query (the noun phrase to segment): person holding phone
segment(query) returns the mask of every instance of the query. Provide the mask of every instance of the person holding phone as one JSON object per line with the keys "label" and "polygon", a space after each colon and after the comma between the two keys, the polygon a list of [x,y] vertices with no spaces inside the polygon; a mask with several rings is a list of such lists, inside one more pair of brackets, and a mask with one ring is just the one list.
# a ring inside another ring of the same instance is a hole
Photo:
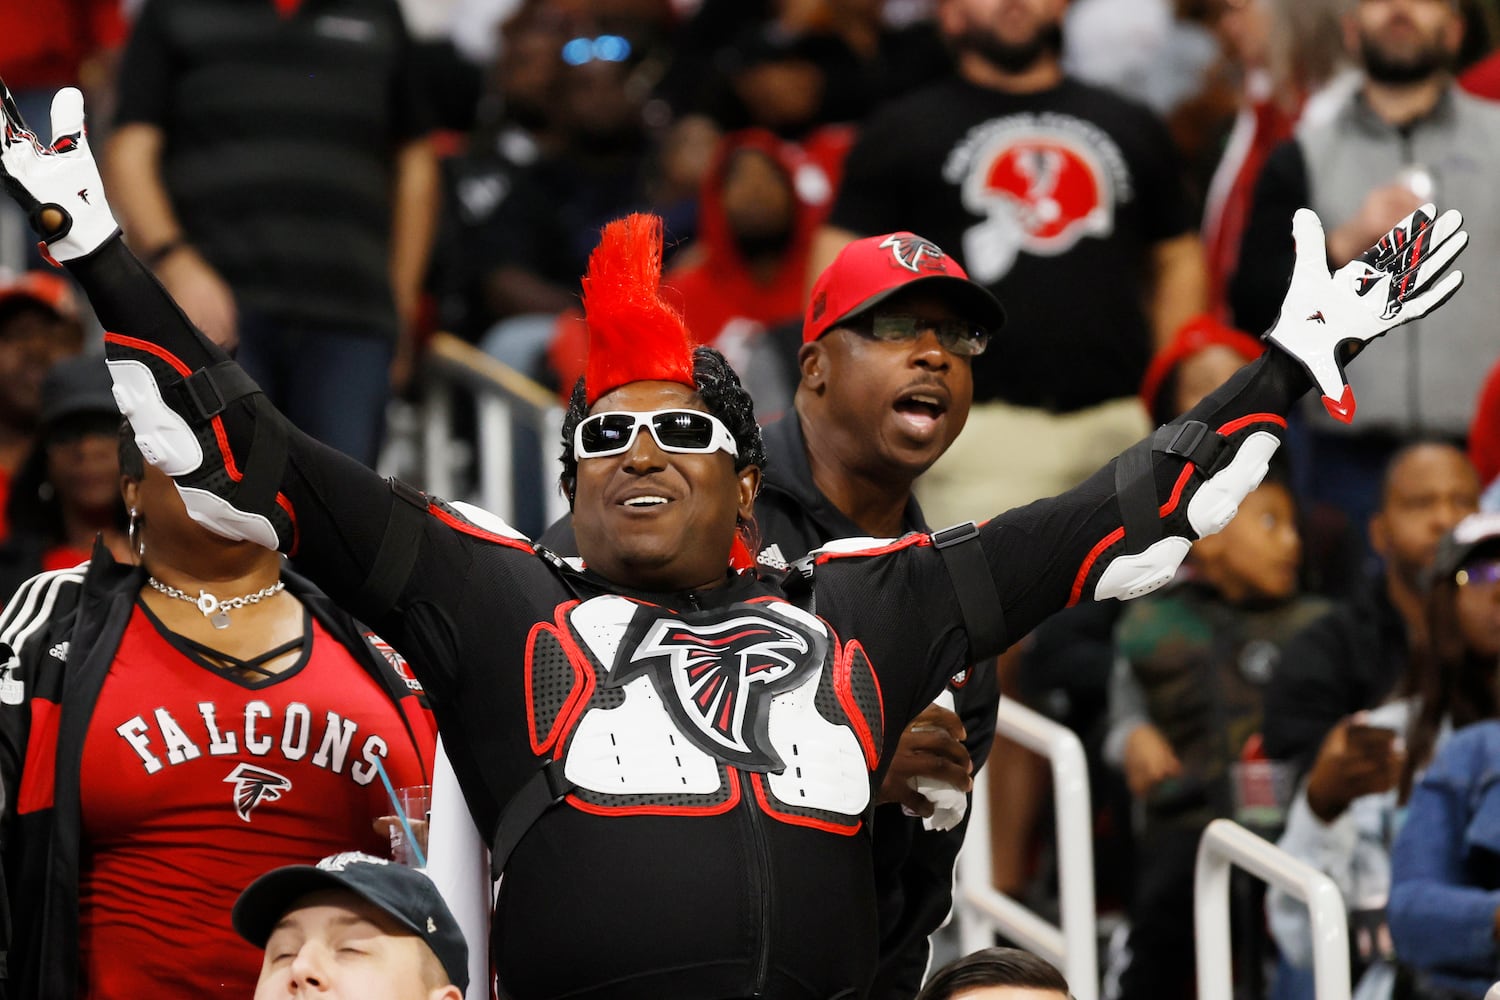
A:
{"label": "person holding phone", "polygon": [[[1500,578],[1500,514],[1470,514],[1442,539],[1430,575],[1424,604],[1428,630],[1391,702],[1346,718],[1329,733],[1293,805],[1279,846],[1331,876],[1349,904],[1355,974],[1365,997],[1388,997],[1395,981],[1397,952],[1385,924],[1386,903],[1392,890],[1392,843],[1406,821],[1406,806],[1416,780],[1457,728],[1500,716],[1495,684],[1500,656],[1500,616],[1495,610]],[[1267,909],[1274,938],[1293,965],[1311,966],[1311,938],[1305,905],[1275,888],[1268,894]]]}

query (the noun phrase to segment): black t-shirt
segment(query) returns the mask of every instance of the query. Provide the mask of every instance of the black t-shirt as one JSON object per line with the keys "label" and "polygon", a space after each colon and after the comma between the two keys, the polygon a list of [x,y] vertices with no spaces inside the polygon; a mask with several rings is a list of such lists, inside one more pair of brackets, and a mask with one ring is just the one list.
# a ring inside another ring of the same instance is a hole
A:
{"label": "black t-shirt", "polygon": [[846,162],[846,172],[830,223],[864,235],[906,229],[935,241],[1001,298],[1009,318],[1004,332],[974,367],[976,402],[996,399],[1065,412],[1136,393],[1154,343],[1145,309],[1150,290],[1153,243],[1188,232],[1193,222],[1177,151],[1163,123],[1146,108],[1071,79],[1044,93],[1012,94],[981,88],[953,77],[892,104],[869,121]]}
{"label": "black t-shirt", "polygon": [[400,147],[426,134],[432,124],[399,6],[392,0],[308,0],[290,16],[279,15],[272,4],[232,0],[149,0],[135,22],[119,75],[117,123],[154,125],[164,133],[160,175],[188,239],[229,282],[241,310],[311,327],[344,330],[395,339],[397,322],[389,276],[392,187]]}

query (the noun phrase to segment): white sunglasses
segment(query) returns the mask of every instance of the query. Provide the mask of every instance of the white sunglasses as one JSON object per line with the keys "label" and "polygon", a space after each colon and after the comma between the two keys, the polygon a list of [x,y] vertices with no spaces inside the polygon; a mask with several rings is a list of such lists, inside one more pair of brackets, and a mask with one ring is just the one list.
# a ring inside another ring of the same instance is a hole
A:
{"label": "white sunglasses", "polygon": [[645,426],[662,451],[676,453],[711,453],[720,449],[737,458],[738,452],[733,435],[717,417],[703,411],[688,409],[666,409],[648,412],[611,411],[594,414],[579,423],[574,434],[574,459],[607,457],[623,453],[631,447],[640,428]]}

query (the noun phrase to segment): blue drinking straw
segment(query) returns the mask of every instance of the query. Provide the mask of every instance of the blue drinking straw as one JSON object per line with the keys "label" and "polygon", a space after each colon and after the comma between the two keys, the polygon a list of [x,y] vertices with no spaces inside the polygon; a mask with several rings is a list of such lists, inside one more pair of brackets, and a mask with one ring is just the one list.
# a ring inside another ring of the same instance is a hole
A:
{"label": "blue drinking straw", "polygon": [[373,756],[375,767],[389,797],[396,815],[404,830],[405,834],[418,863],[418,867],[425,868],[426,863],[425,856],[415,836],[407,815],[401,805],[391,782],[379,756]]}

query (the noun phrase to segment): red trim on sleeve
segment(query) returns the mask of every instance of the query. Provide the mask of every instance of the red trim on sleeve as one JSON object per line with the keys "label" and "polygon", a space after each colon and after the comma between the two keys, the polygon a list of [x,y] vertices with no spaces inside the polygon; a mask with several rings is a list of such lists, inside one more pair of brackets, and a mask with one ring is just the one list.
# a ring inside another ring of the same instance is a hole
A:
{"label": "red trim on sleeve", "polygon": [[23,774],[16,802],[17,815],[23,815],[51,808],[54,800],[56,759],[60,714],[59,704],[35,696],[31,701],[31,725]]}
{"label": "red trim on sleeve", "polygon": [[[1125,535],[1124,526],[1113,530],[1092,548],[1082,564],[1073,584],[1066,607],[1073,607],[1081,598],[1084,583],[1094,563],[1101,554]],[[1166,503],[1159,508],[1159,517],[1166,517],[1175,509],[1180,501],[1182,493],[1195,468],[1194,462],[1186,462]]]}
{"label": "red trim on sleeve", "polygon": [[1160,509],[1160,515],[1165,516],[1175,509],[1180,500],[1182,492],[1190,478],[1195,465],[1190,462],[1185,465],[1173,487],[1168,500]]}
{"label": "red trim on sleeve", "polygon": [[1286,428],[1286,419],[1279,415],[1272,413],[1254,413],[1242,416],[1223,425],[1217,430],[1220,435],[1228,436],[1251,424],[1263,422],[1271,423],[1284,429]]}
{"label": "red trim on sleeve", "polygon": [[[141,339],[109,332],[105,332],[105,341],[129,348],[144,351],[162,360],[186,379],[192,372],[186,364],[169,351],[159,345]],[[233,482],[238,483],[244,476],[237,467],[221,417],[216,415],[210,421],[219,449],[225,470]],[[288,516],[292,523],[293,535],[290,551],[294,553],[298,547],[299,531],[295,510],[290,500],[279,490],[275,497],[275,502]]]}
{"label": "red trim on sleeve", "polygon": [[[1081,599],[1084,583],[1094,563],[1101,554],[1123,536],[1124,530],[1122,526],[1109,533],[1090,550],[1075,578],[1066,607],[1072,607]],[[1264,413],[1247,414],[1223,424],[1216,432],[1226,437],[1254,423],[1269,423],[1285,429],[1286,419],[1278,414]],[[1164,517],[1170,514],[1177,506],[1191,473],[1195,467],[1193,463],[1187,462],[1179,476],[1168,500],[1160,509],[1159,516]]]}
{"label": "red trim on sleeve", "polygon": [[509,537],[479,527],[435,505],[429,505],[428,512],[453,529],[476,538],[530,553],[534,551],[531,545],[522,540]]}
{"label": "red trim on sleeve", "polygon": [[191,369],[183,362],[169,351],[157,344],[137,338],[106,331],[104,338],[106,343],[112,343],[151,354],[159,358],[168,364],[182,376],[186,377],[191,374]]}
{"label": "red trim on sleeve", "polygon": [[815,565],[821,565],[835,558],[854,557],[869,557],[887,554],[915,545],[931,545],[931,534],[911,534],[891,541],[884,545],[863,549],[840,551],[820,552],[815,559]]}

